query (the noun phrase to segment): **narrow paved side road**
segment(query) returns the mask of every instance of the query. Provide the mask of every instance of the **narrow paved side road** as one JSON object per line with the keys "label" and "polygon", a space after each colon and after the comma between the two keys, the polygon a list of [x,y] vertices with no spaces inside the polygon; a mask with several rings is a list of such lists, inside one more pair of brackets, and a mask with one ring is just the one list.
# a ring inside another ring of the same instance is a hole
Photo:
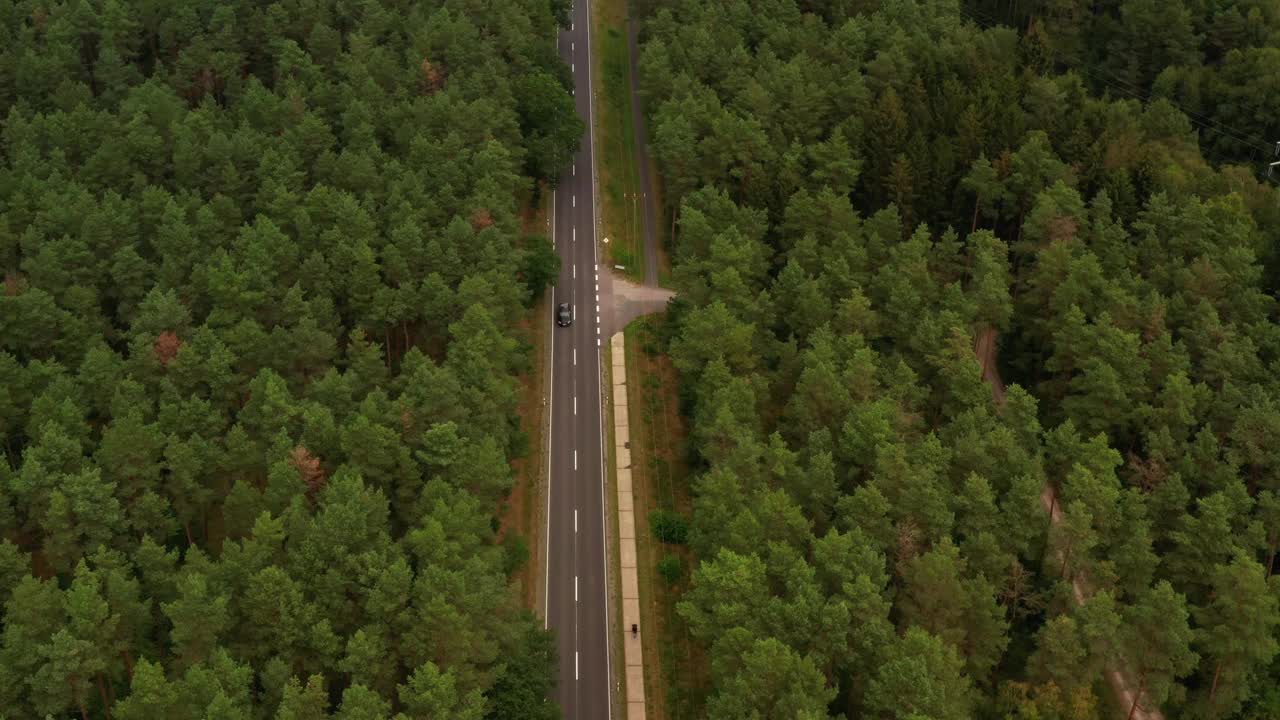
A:
{"label": "narrow paved side road", "polygon": [[[998,335],[995,329],[987,327],[980,331],[975,339],[974,350],[982,370],[983,378],[991,387],[996,406],[1003,405],[1005,398],[1005,387],[997,368]],[[1134,692],[1131,684],[1121,668],[1109,668],[1106,672],[1106,678],[1116,696],[1118,703],[1126,714],[1134,703]],[[1041,503],[1049,517],[1051,526],[1058,526],[1064,520],[1052,484],[1047,480],[1040,497]],[[1082,572],[1072,581],[1072,594],[1077,605],[1083,604],[1091,593],[1086,575]],[[1148,709],[1139,705],[1132,714],[1132,720],[1164,720],[1162,713],[1156,708]]]}

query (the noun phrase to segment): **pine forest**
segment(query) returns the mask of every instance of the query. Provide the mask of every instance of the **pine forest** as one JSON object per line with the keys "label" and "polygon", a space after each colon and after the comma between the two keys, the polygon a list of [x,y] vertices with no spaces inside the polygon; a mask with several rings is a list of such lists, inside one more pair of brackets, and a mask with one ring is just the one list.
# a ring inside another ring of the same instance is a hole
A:
{"label": "pine forest", "polygon": [[[1277,720],[1280,709],[1280,166],[1280,3],[1259,0],[590,0],[626,9],[637,29],[635,90],[662,196],[656,212],[675,292],[650,350],[675,368],[690,509],[672,521],[691,565],[674,567],[674,626],[695,647],[696,676],[668,678],[666,718],[728,720]],[[556,37],[570,26],[571,0],[0,0],[0,719],[161,720],[556,720],[557,637],[527,599],[542,570],[504,514],[542,440],[524,383],[542,372],[537,334],[555,332],[548,307],[562,263],[540,214],[589,132]]]}

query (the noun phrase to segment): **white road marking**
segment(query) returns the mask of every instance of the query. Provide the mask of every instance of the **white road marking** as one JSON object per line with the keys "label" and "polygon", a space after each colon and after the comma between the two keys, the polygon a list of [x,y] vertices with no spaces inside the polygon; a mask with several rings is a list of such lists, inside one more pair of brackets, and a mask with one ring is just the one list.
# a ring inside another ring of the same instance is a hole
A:
{"label": "white road marking", "polygon": [[577,511],[578,510],[574,509],[574,529],[575,535],[578,531],[578,516]]}
{"label": "white road marking", "polygon": [[571,73],[576,73],[576,64],[572,63],[571,64]]}
{"label": "white road marking", "polygon": [[574,452],[574,469],[577,470],[578,468],[578,454],[576,450]]}
{"label": "white road marking", "polygon": [[572,196],[571,195],[571,199],[572,207],[576,208],[576,195]]}
{"label": "white road marking", "polygon": [[575,595],[575,603],[579,603],[578,580],[578,576],[575,575],[574,583]]}
{"label": "white road marking", "polygon": [[[600,333],[600,328],[597,324],[596,330],[596,334],[599,335]],[[597,323],[599,323],[599,318],[597,315],[596,321],[597,319]]]}
{"label": "white road marking", "polygon": [[577,400],[576,396],[574,396],[573,401],[573,414],[577,416]]}
{"label": "white road marking", "polygon": [[596,308],[597,316],[598,317],[599,310],[599,306],[600,305],[596,304]]}
{"label": "white road marking", "polygon": [[599,293],[598,292],[598,283],[594,285],[595,292]]}
{"label": "white road marking", "polygon": [[574,348],[573,351],[573,363],[576,367],[577,362],[576,353],[576,348]]}
{"label": "white road marking", "polygon": [[571,51],[572,53],[575,49],[575,43],[571,41]]}
{"label": "white road marking", "polygon": [[573,267],[572,265],[573,278],[576,279],[576,265],[574,265]]}
{"label": "white road marking", "polygon": [[572,241],[576,243],[576,228],[575,226],[572,230]]}
{"label": "white road marking", "polygon": [[571,167],[571,174],[572,176],[576,176],[576,165],[572,166]]}
{"label": "white road marking", "polygon": [[[591,164],[591,191],[596,192],[595,166],[595,133],[589,130],[595,127],[595,98],[588,92],[586,96],[586,123]],[[607,513],[609,505],[604,492],[604,478],[609,476],[604,471],[604,413],[595,413],[596,434],[600,439],[600,506]],[[604,531],[604,523],[600,523],[600,546],[605,550],[600,555],[600,576],[608,583],[609,571],[609,537]],[[609,592],[602,592],[600,599],[604,601],[604,637],[608,637],[609,629]],[[605,643],[604,662],[604,678],[613,678],[613,663],[608,651],[608,643]],[[595,367],[598,374],[600,367],[600,337],[595,337]],[[592,242],[591,247],[591,256],[595,261],[597,267],[600,262],[599,243]],[[609,702],[605,704],[605,720],[613,720],[613,703]],[[591,22],[586,24],[586,45],[590,54],[591,40]],[[591,62],[586,67],[586,87],[591,87]],[[591,227],[595,228],[595,202],[591,202]]]}
{"label": "white road marking", "polygon": [[[606,467],[606,453],[604,449],[604,413],[597,413],[598,435],[600,446],[600,486],[601,507],[607,513],[608,506],[605,489]],[[588,91],[588,119],[587,126],[589,163],[593,193],[597,187],[594,159],[595,142],[592,130],[594,126],[594,98],[592,93]],[[606,582],[603,587],[602,597],[604,613],[603,624],[604,638],[608,638],[611,630],[610,619],[610,605]],[[600,526],[601,530],[601,545],[605,549],[601,556],[602,566],[602,577],[608,578],[608,536],[605,530],[606,523],[602,522]],[[611,677],[611,658],[608,649],[610,644],[606,639],[605,647],[606,677]],[[589,62],[586,67],[586,80],[585,87],[592,88],[592,68]],[[597,271],[599,266],[598,257],[599,245],[592,241],[593,258]],[[592,29],[588,22],[585,32],[589,58]],[[601,339],[597,335],[597,370],[601,365]],[[596,228],[597,219],[594,201],[591,205],[592,227]],[[606,720],[612,720],[612,703],[606,703]],[[575,680],[578,676],[578,654],[575,650]],[[571,22],[571,32],[575,24]],[[571,88],[571,94],[577,92]],[[598,300],[598,284],[596,290]]]}

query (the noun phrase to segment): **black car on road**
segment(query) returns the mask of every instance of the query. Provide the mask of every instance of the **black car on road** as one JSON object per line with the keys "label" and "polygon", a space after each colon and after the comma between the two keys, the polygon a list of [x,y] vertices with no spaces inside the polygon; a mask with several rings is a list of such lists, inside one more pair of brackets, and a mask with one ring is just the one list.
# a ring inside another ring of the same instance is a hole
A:
{"label": "black car on road", "polygon": [[559,303],[557,310],[557,324],[562,327],[566,327],[572,324],[572,311],[569,303]]}

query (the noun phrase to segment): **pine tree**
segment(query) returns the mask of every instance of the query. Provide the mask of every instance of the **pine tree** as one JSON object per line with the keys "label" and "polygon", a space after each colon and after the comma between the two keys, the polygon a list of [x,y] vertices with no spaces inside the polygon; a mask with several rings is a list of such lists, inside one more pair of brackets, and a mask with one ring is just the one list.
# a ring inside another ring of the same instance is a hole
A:
{"label": "pine tree", "polygon": [[1202,666],[1213,668],[1207,696],[1204,700],[1207,717],[1225,717],[1235,714],[1252,693],[1249,680],[1259,668],[1266,666],[1280,649],[1273,634],[1280,620],[1277,598],[1268,586],[1262,567],[1246,553],[1238,550],[1229,564],[1213,568],[1211,583],[1213,589],[1211,604],[1195,613],[1199,627],[1196,644],[1205,660]]}
{"label": "pine tree", "polygon": [[1168,698],[1177,678],[1185,676],[1195,667],[1199,655],[1190,648],[1194,634],[1188,623],[1188,614],[1185,597],[1175,592],[1167,581],[1162,581],[1137,599],[1135,604],[1125,609],[1121,637],[1122,647],[1134,685],[1134,700],[1128,711],[1130,718],[1141,702],[1157,706]]}

